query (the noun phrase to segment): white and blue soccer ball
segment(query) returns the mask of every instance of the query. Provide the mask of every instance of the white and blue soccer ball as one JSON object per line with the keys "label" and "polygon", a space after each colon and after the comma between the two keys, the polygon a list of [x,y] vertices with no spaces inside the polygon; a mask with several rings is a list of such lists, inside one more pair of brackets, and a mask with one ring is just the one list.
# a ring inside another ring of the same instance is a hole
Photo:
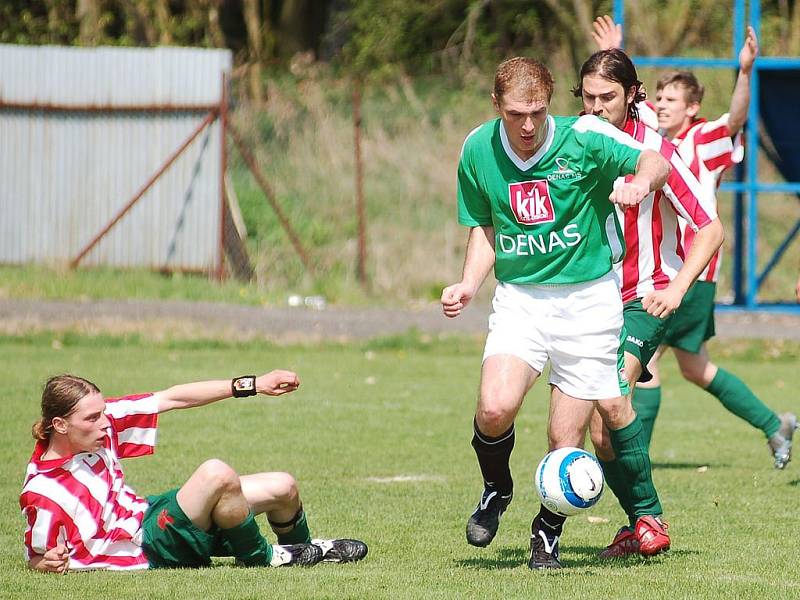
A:
{"label": "white and blue soccer ball", "polygon": [[550,511],[563,516],[572,516],[593,506],[599,501],[604,487],[604,478],[602,468],[595,456],[583,449],[572,447],[563,447],[548,453],[538,465],[535,476],[535,486],[540,496],[543,505]]}

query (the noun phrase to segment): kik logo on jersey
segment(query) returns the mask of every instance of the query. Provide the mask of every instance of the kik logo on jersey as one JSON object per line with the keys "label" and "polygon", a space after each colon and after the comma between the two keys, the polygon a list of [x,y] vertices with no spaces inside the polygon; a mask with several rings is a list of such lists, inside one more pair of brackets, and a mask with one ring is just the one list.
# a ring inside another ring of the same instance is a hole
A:
{"label": "kik logo on jersey", "polygon": [[544,180],[535,180],[509,184],[509,198],[510,206],[518,223],[525,225],[532,225],[554,221],[555,217],[552,202],[549,191],[548,182]]}

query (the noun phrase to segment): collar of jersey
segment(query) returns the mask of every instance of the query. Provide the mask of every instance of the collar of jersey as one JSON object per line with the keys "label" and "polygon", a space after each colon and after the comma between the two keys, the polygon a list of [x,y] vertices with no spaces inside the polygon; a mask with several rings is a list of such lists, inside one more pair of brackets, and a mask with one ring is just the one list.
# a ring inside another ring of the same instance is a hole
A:
{"label": "collar of jersey", "polygon": [[74,458],[74,455],[47,460],[42,460],[42,457],[47,450],[48,446],[48,442],[43,440],[38,440],[35,447],[31,461],[34,463],[38,472],[46,472],[62,466]]}
{"label": "collar of jersey", "polygon": [[682,140],[686,138],[689,132],[695,127],[703,124],[707,122],[704,118],[695,117],[688,127],[677,135],[674,139],[677,140]]}
{"label": "collar of jersey", "polygon": [[33,454],[30,461],[36,466],[37,472],[46,472],[61,467],[81,454],[95,454],[99,452],[83,452],[76,455],[75,454],[47,460],[42,460],[42,457],[48,449],[48,442],[44,440],[37,440]]}
{"label": "collar of jersey", "polygon": [[499,128],[501,141],[504,150],[508,157],[517,168],[522,171],[526,171],[534,167],[542,157],[549,149],[553,141],[555,129],[555,123],[552,116],[548,114],[547,121],[547,125],[548,129],[546,138],[542,145],[532,157],[524,162],[514,151],[509,142],[502,120],[501,119]]}

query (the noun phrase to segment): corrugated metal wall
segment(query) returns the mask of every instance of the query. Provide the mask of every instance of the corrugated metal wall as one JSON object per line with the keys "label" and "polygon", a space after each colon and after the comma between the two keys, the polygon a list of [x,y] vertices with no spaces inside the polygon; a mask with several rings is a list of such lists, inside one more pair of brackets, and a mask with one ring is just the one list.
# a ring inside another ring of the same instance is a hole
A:
{"label": "corrugated metal wall", "polygon": [[[0,45],[0,101],[6,104],[58,106],[59,110],[0,107],[0,263],[64,263],[76,257],[208,115],[203,109],[151,112],[146,106],[211,106],[220,104],[223,72],[230,72],[232,60],[230,51],[177,48],[152,49],[32,47]],[[221,176],[221,128],[218,120],[204,130],[137,203],[85,257],[80,264],[212,271],[220,261]],[[142,110],[85,110],[89,107],[106,109],[138,107]]]}

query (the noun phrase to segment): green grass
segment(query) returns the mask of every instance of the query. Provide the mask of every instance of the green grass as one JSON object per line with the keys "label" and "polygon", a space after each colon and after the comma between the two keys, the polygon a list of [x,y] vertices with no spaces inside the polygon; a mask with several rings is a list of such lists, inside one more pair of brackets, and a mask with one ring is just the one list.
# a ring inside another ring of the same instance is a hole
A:
{"label": "green grass", "polygon": [[[594,558],[624,519],[610,493],[588,515],[609,520],[596,525],[580,515],[568,521],[562,543],[563,573],[532,573],[525,567],[529,524],[537,505],[530,477],[545,449],[546,385],[535,386],[517,420],[518,438],[511,464],[517,479],[516,497],[492,546],[480,551],[464,543],[464,523],[479,493],[479,476],[470,442],[481,342],[468,339],[433,340],[414,334],[358,345],[327,345],[318,347],[145,342],[134,339],[61,337],[57,345],[45,334],[19,338],[0,337],[0,368],[4,401],[0,407],[5,436],[0,448],[0,596],[7,598],[67,597],[72,598],[109,597],[137,600],[160,598],[438,598],[497,597],[499,590],[504,598],[783,598],[800,596],[796,548],[798,464],[774,472],[762,435],[728,414],[710,397],[681,380],[671,359],[664,364],[665,395],[653,445],[654,475],[671,526],[674,548],[666,556],[602,564]],[[50,576],[29,572],[22,563],[22,524],[17,502],[24,469],[32,447],[28,426],[37,417],[39,388],[46,376],[67,370],[95,380],[107,394],[153,390],[179,382],[279,368],[296,369],[301,375],[302,389],[288,397],[229,400],[199,409],[169,413],[161,418],[158,450],[154,456],[126,461],[127,480],[142,494],[159,492],[183,481],[204,458],[217,456],[244,472],[285,469],[298,477],[313,533],[322,536],[357,536],[369,542],[370,555],[356,565],[320,565],[310,570],[276,569],[239,570],[225,561],[201,571],[163,571],[134,574],[90,573]],[[800,347],[797,343],[742,342],[711,346],[720,363],[743,376],[770,406],[798,411],[795,388]],[[397,476],[417,476],[419,481],[386,481]]]}
{"label": "green grass", "polygon": [[202,275],[177,273],[161,273],[142,270],[123,270],[100,268],[73,270],[30,265],[26,266],[0,266],[0,297],[50,299],[92,300],[101,299],[126,299],[186,300],[231,302],[251,304],[264,304],[276,301],[277,297],[251,284],[242,284],[230,279],[221,283]]}

